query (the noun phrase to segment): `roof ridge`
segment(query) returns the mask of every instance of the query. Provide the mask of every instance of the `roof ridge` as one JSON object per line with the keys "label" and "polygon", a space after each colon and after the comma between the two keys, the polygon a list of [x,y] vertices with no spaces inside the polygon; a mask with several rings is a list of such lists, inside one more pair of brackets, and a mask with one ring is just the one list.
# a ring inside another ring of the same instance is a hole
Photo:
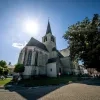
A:
{"label": "roof ridge", "polygon": [[[30,37],[37,41],[43,44],[43,43],[33,37]],[[30,38],[30,40],[31,40],[31,39]]]}

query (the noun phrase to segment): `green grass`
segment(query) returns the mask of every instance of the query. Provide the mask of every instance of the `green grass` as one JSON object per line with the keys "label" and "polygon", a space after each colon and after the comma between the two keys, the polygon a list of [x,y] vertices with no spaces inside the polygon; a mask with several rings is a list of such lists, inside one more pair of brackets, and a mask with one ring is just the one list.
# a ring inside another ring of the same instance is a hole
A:
{"label": "green grass", "polygon": [[37,86],[50,85],[55,85],[62,84],[66,84],[70,81],[71,82],[72,81],[73,82],[77,81],[77,77],[69,76],[62,76],[64,77],[50,78],[46,77],[42,78],[37,78],[31,79],[23,80],[18,84],[24,84],[26,86]]}
{"label": "green grass", "polygon": [[0,86],[3,86],[9,83],[12,79],[13,78],[6,78],[5,80],[1,80],[0,78]]}
{"label": "green grass", "polygon": [[[68,83],[77,81],[77,77],[73,76],[64,76],[55,78],[43,77],[36,77],[32,79],[28,79],[24,80],[26,79],[20,81],[19,84],[19,85],[30,86],[38,86],[51,85],[65,84],[67,84]],[[4,80],[0,80],[0,86],[4,86],[11,83],[12,78],[7,78]]]}

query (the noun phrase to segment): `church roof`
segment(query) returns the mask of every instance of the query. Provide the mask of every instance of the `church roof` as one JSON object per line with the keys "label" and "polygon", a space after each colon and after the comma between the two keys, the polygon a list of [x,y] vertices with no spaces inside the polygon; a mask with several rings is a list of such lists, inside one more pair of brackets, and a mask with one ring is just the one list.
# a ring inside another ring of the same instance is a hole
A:
{"label": "church roof", "polygon": [[57,52],[60,58],[61,58],[65,57],[57,50]]}
{"label": "church roof", "polygon": [[48,63],[52,63],[57,61],[57,58],[50,58],[52,59],[48,59]]}
{"label": "church roof", "polygon": [[26,46],[35,46],[46,51],[48,51],[45,45],[39,41],[32,37],[29,42],[28,42]]}
{"label": "church roof", "polygon": [[46,34],[51,33],[52,35],[52,33],[49,20],[48,20],[47,31],[46,29]]}
{"label": "church roof", "polygon": [[55,46],[52,50],[52,51],[56,51],[57,50]]}
{"label": "church roof", "polygon": [[61,58],[64,57],[55,47],[51,50],[54,51],[56,51],[57,52],[59,57]]}

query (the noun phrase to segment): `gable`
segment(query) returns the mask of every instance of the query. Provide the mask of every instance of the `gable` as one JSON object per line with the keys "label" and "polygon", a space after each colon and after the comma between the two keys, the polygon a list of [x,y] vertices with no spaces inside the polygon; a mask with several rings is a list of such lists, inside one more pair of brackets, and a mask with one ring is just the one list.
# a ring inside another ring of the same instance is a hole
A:
{"label": "gable", "polygon": [[48,51],[45,45],[39,41],[35,39],[32,37],[26,46],[35,46],[39,48],[48,52]]}

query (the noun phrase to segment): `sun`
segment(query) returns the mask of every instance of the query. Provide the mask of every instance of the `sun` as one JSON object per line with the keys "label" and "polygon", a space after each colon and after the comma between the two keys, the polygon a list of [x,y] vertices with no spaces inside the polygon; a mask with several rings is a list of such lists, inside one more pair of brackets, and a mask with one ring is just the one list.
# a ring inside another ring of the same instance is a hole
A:
{"label": "sun", "polygon": [[39,27],[38,22],[30,20],[26,20],[28,21],[25,21],[23,27],[24,25],[24,30],[27,34],[31,34],[36,35],[38,33]]}

